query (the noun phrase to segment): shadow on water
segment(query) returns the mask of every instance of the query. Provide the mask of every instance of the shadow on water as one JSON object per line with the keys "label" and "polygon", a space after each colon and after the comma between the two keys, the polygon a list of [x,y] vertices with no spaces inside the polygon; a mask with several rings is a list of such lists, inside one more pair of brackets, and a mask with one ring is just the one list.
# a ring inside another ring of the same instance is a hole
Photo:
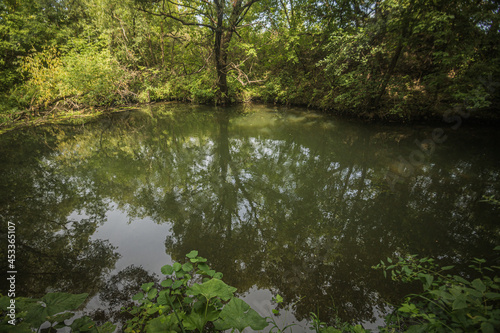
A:
{"label": "shadow on water", "polygon": [[[268,296],[282,294],[286,305],[296,303],[292,312],[297,320],[303,320],[314,310],[325,322],[336,314],[345,320],[368,323],[374,321],[387,302],[394,302],[410,290],[395,284],[370,267],[388,256],[412,253],[439,258],[443,263],[460,265],[474,257],[491,258],[491,250],[499,241],[498,208],[480,200],[486,195],[498,195],[500,188],[500,157],[497,152],[498,133],[463,128],[452,134],[409,175],[402,176],[392,191],[386,179],[387,170],[397,170],[399,158],[415,151],[415,139],[424,140],[433,129],[360,124],[336,119],[300,110],[276,109],[260,106],[242,106],[223,112],[214,108],[176,104],[167,104],[108,116],[95,123],[79,126],[49,126],[10,133],[0,137],[0,217],[2,224],[12,221],[16,224],[19,274],[17,284],[21,296],[39,296],[48,291],[87,292],[95,296],[89,307],[95,314],[120,320],[119,310],[146,280],[156,279],[163,260],[182,260],[189,251],[196,248],[215,269],[224,273],[224,281],[238,288],[240,295],[251,298],[258,290],[268,290]],[[256,297],[251,305],[263,312],[265,302]],[[153,260],[155,252],[164,255]],[[7,287],[2,280],[2,293]]]}

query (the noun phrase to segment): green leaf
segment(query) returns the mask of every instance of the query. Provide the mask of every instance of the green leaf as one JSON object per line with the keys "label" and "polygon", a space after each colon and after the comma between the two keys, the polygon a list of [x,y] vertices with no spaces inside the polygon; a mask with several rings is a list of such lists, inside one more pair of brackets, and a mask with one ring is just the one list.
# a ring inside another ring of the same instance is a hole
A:
{"label": "green leaf", "polygon": [[164,290],[160,292],[157,300],[157,303],[161,305],[169,305],[170,303],[167,298],[168,296],[169,298],[168,291],[166,290]]}
{"label": "green leaf", "polygon": [[454,276],[455,281],[462,283],[467,285],[471,283],[470,282],[461,277],[457,275]]}
{"label": "green leaf", "polygon": [[462,294],[457,296],[452,305],[452,309],[454,310],[458,310],[463,309],[467,307],[466,298],[466,296]]}
{"label": "green leaf", "polygon": [[181,285],[182,287],[183,281],[181,280],[177,280],[173,283],[172,288],[172,289],[176,289],[180,287]]}
{"label": "green leaf", "polygon": [[489,292],[484,294],[485,297],[491,300],[495,300],[500,299],[500,293]]}
{"label": "green leaf", "polygon": [[189,271],[193,270],[193,265],[190,263],[189,262],[185,263],[182,267],[182,269],[186,272],[191,272]]}
{"label": "green leaf", "polygon": [[141,287],[143,291],[148,292],[150,288],[154,285],[154,282],[152,282],[143,284],[142,285]]}
{"label": "green leaf", "polygon": [[93,332],[98,333],[98,328],[97,330],[96,324],[92,319],[86,316],[84,316],[84,317],[76,319],[70,326],[73,332]]}
{"label": "green leaf", "polygon": [[189,314],[190,315],[184,314],[181,319],[183,325],[186,330],[190,331],[198,329],[199,332],[203,332],[203,329],[207,321],[203,314],[196,311],[194,311]]}
{"label": "green leaf", "polygon": [[230,302],[224,307],[220,314],[220,319],[214,322],[215,328],[219,330],[226,330],[231,328],[238,329],[241,333],[245,327],[250,327],[254,330],[259,331],[268,326],[266,319],[262,317],[245,302],[238,298],[232,298]]}
{"label": "green leaf", "polygon": [[472,286],[477,290],[481,292],[485,292],[486,291],[486,287],[483,282],[479,279],[474,279],[476,280],[472,281]]}
{"label": "green leaf", "polygon": [[493,333],[495,332],[495,328],[494,327],[491,323],[487,322],[482,322],[481,325],[481,332],[484,333]]}
{"label": "green leaf", "polygon": [[449,270],[454,268],[454,266],[452,265],[448,266],[446,266],[441,268],[441,270],[445,271],[443,270]]}
{"label": "green leaf", "polygon": [[155,288],[153,288],[148,291],[147,298],[151,300],[155,298],[157,295],[157,289]]}
{"label": "green leaf", "polygon": [[198,251],[194,250],[192,251],[185,256],[188,258],[193,259],[197,257],[198,255]]}
{"label": "green leaf", "polygon": [[75,294],[63,293],[49,293],[42,297],[41,301],[46,304],[43,305],[39,303],[33,305],[29,307],[29,312],[23,320],[35,327],[39,327],[42,323],[46,321],[48,317],[62,312],[75,310],[84,302],[88,295],[87,293],[74,295]]}
{"label": "green leaf", "polygon": [[429,274],[424,274],[425,281],[424,288],[426,290],[430,288],[434,280],[434,276],[433,276]]}
{"label": "green leaf", "polygon": [[171,286],[172,286],[173,282],[173,280],[171,279],[167,279],[163,281],[162,280],[161,285],[162,287],[167,288]]}
{"label": "green leaf", "polygon": [[47,312],[49,316],[65,311],[71,311],[75,310],[85,301],[88,296],[88,293],[77,294],[61,293],[48,293],[41,299],[46,305]]}
{"label": "green leaf", "polygon": [[132,300],[136,301],[140,300],[144,298],[144,294],[141,292],[138,293],[132,297]]}
{"label": "green leaf", "polygon": [[204,283],[200,284],[196,284],[192,286],[185,292],[189,295],[201,295],[205,296],[207,300],[208,300],[214,297],[218,297],[224,300],[230,300],[236,290],[237,289],[226,284],[222,281],[214,278]]}
{"label": "green leaf", "polygon": [[281,295],[277,294],[275,298],[274,297],[275,302],[279,304],[280,303],[282,303],[284,299],[283,298]]}
{"label": "green leaf", "polygon": [[174,272],[174,268],[170,265],[166,265],[162,267],[161,268],[161,273],[165,275],[170,275]]}
{"label": "green leaf", "polygon": [[171,333],[169,332],[177,333],[176,330],[178,327],[178,322],[177,318],[173,315],[169,315],[167,316],[161,316],[156,318],[149,321],[146,327],[146,332],[149,333]]}
{"label": "green leaf", "polygon": [[99,327],[98,328],[98,332],[101,333],[111,333],[115,332],[117,326],[113,324],[110,322],[106,322],[106,323]]}
{"label": "green leaf", "polygon": [[175,272],[176,270],[176,272],[180,270],[182,267],[182,265],[180,263],[176,262],[173,264],[173,268]]}

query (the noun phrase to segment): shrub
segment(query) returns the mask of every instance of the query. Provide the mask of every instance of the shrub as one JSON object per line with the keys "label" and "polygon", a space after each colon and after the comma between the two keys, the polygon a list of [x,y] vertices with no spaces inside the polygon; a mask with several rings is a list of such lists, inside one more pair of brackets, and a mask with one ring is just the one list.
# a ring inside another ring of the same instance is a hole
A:
{"label": "shrub", "polygon": [[[400,257],[394,264],[390,258],[387,258],[388,264],[382,262],[373,268],[383,270],[385,276],[389,271],[393,280],[407,283],[417,281],[421,282],[423,287],[423,293],[408,295],[401,305],[397,306],[395,312],[387,317],[385,331],[426,332],[475,332],[492,333],[500,328],[500,278],[496,274],[492,279],[491,275],[499,270],[499,266],[484,267],[485,260],[476,258],[470,266],[477,271],[479,277],[470,281],[461,276],[448,273],[454,266],[439,267],[433,259],[425,258],[420,259],[415,255],[404,257]],[[500,250],[499,246],[494,250]]]}
{"label": "shrub", "polygon": [[128,88],[128,81],[127,72],[119,66],[118,62],[113,58],[108,50],[101,50],[97,45],[79,43],[64,53],[54,48],[48,48],[41,52],[35,53],[25,58],[22,68],[29,79],[19,89],[14,92],[21,104],[36,109],[45,108],[61,101],[70,106],[98,106],[116,104],[120,104],[127,101],[132,95]]}

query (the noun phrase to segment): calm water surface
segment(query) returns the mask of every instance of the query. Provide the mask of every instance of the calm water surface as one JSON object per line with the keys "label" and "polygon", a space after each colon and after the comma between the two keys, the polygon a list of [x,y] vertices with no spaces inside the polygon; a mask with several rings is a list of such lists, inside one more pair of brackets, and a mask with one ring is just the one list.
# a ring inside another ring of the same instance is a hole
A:
{"label": "calm water surface", "polygon": [[[86,309],[99,319],[120,320],[119,308],[136,293],[141,283],[160,279],[160,266],[181,260],[194,248],[218,271],[223,272],[225,282],[238,288],[239,295],[264,316],[270,316],[272,295],[281,294],[290,310],[277,322],[298,323],[293,332],[305,330],[308,313],[315,310],[325,322],[334,315],[375,328],[388,302],[394,302],[411,290],[393,283],[371,267],[386,257],[412,253],[439,258],[443,263],[466,267],[465,262],[474,257],[493,258],[492,249],[500,243],[499,207],[482,201],[483,196],[500,195],[500,135],[493,129],[461,127],[456,130],[442,123],[443,133],[433,127],[405,127],[362,123],[336,119],[300,109],[284,109],[261,106],[239,106],[229,110],[179,104],[165,104],[106,116],[93,123],[76,126],[47,126],[8,133],[0,137],[0,218],[3,225],[13,221],[17,228],[17,288],[20,296],[40,296],[49,291],[86,292],[92,295]],[[434,132],[437,144],[430,144]],[[2,293],[8,288],[3,280]]]}

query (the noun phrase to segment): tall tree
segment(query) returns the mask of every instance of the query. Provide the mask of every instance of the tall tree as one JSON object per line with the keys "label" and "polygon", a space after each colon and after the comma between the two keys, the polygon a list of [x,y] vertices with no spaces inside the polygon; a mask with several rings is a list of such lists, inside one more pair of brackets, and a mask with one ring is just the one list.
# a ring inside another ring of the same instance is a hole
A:
{"label": "tall tree", "polygon": [[230,2],[226,0],[183,0],[179,1],[169,0],[157,0],[154,7],[148,6],[145,0],[137,0],[141,10],[150,14],[169,18],[179,22],[187,26],[195,26],[210,29],[213,40],[213,49],[214,59],[217,76],[217,82],[216,103],[220,105],[228,104],[228,85],[227,81],[228,67],[228,47],[234,34],[238,34],[237,29],[242,27],[242,23],[251,6],[259,0],[234,0]]}

